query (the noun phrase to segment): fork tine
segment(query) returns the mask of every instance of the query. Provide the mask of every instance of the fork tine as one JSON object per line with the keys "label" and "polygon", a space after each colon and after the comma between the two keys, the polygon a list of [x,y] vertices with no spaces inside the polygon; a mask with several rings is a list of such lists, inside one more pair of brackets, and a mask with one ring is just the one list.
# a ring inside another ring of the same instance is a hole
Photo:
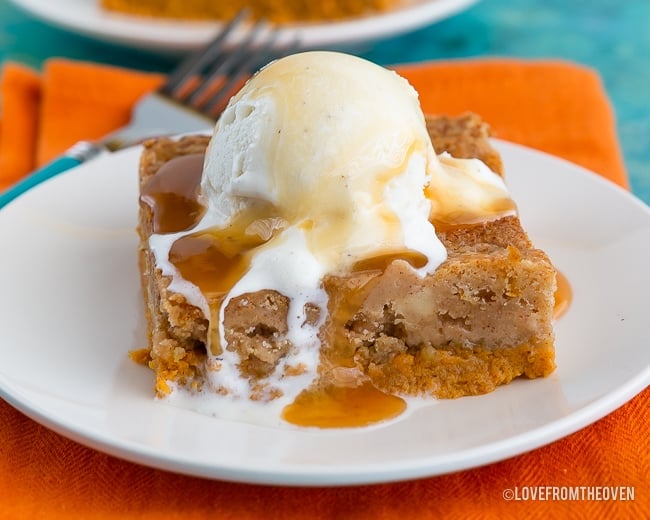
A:
{"label": "fork tine", "polygon": [[[257,49],[250,52],[248,57],[241,65],[238,69],[230,73],[228,80],[224,85],[217,90],[209,100],[205,102],[201,110],[206,115],[215,117],[224,110],[221,106],[225,98],[231,91],[235,85],[245,74],[255,70],[261,65],[267,62],[273,56],[279,58],[291,54],[300,48],[300,40],[296,36],[290,44],[287,44],[280,53],[273,47],[279,33],[275,32],[265,41],[262,49]],[[220,107],[218,111],[216,107]]]}
{"label": "fork tine", "polygon": [[191,54],[180,63],[168,77],[164,85],[158,89],[160,93],[173,97],[177,97],[179,92],[185,84],[203,68],[214,61],[223,50],[223,44],[228,37],[249,15],[248,9],[243,9],[226,25],[225,25],[207,46]]}
{"label": "fork tine", "polygon": [[183,97],[182,101],[193,106],[199,107],[201,104],[201,100],[204,95],[217,79],[230,77],[232,67],[242,64],[245,60],[246,55],[253,46],[260,33],[268,24],[263,20],[259,20],[248,33],[243,42],[237,44],[236,48],[221,62],[215,62],[206,72],[206,76],[193,92]]}

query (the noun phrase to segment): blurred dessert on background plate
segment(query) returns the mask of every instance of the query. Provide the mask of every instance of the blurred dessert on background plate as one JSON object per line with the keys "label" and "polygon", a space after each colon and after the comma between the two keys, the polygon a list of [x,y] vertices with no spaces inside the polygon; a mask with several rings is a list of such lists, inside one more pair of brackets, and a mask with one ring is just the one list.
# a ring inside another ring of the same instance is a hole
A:
{"label": "blurred dessert on background plate", "polygon": [[101,0],[101,5],[108,10],[137,15],[162,18],[206,20],[212,19],[221,20],[231,19],[244,8],[249,9],[255,19],[263,18],[276,23],[339,20],[347,18],[377,14],[405,5],[405,0],[350,0],[346,1],[330,0],[313,2],[301,0],[233,0],[226,2],[199,0]]}

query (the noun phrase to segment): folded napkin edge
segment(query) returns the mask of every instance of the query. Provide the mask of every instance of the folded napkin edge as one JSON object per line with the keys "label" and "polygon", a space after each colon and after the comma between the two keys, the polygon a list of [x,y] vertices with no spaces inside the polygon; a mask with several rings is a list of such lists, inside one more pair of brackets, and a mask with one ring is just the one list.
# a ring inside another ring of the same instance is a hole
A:
{"label": "folded napkin edge", "polygon": [[[589,66],[561,59],[540,59],[494,57],[490,58],[468,58],[440,61],[430,61],[396,65],[394,69],[409,79],[419,92],[424,111],[440,113],[459,113],[474,109],[459,95],[451,93],[457,105],[446,111],[435,98],[441,87],[436,85],[446,83],[448,91],[454,89],[464,80],[476,94],[476,80],[490,82],[490,88],[498,92],[499,81],[508,84],[518,81],[522,84],[532,79],[539,83],[541,77],[556,82],[558,67],[579,82],[586,81],[590,87],[581,90],[594,92],[597,103],[609,113],[599,119],[599,127],[604,130],[598,146],[604,141],[610,155],[604,168],[597,167],[601,157],[586,153],[575,155],[575,149],[559,141],[557,134],[551,131],[547,133],[518,128],[526,123],[498,110],[476,110],[494,130],[498,137],[539,149],[575,162],[629,189],[629,183],[616,130],[614,110],[598,73]],[[54,57],[45,61],[41,74],[27,66],[13,62],[6,62],[2,70],[13,72],[2,77],[29,76],[35,84],[40,80],[43,101],[32,128],[37,130],[36,161],[17,160],[21,173],[0,174],[0,183],[16,179],[30,170],[34,164],[42,164],[56,156],[80,138],[97,138],[126,122],[130,116],[130,105],[142,95],[159,85],[163,76],[157,73],[138,71],[123,67],[59,57]],[[82,93],[86,98],[83,110],[89,110],[96,100],[105,105],[101,111],[107,119],[82,117],[77,130],[79,134],[71,143],[71,129],[60,133],[59,122],[74,119],[67,106],[57,106],[68,99],[77,100]],[[115,90],[129,90],[128,99],[117,100],[119,111],[113,108]],[[111,96],[106,95],[106,83],[121,81],[129,88],[111,90]],[[69,87],[76,85],[78,91],[71,96]],[[574,88],[567,95],[579,99]],[[541,142],[540,135],[546,135],[551,141]],[[7,138],[6,126],[3,142],[18,140]],[[437,81],[431,82],[431,74],[437,74]],[[491,98],[482,92],[477,95],[483,98]],[[9,149],[0,142],[0,150]],[[3,168],[0,172],[15,168],[11,166]],[[78,86],[81,72],[83,86]],[[21,138],[22,143],[28,143],[29,139]],[[501,124],[500,119],[507,119],[506,124]],[[16,161],[4,159],[4,164]],[[4,152],[0,157],[8,157]]]}

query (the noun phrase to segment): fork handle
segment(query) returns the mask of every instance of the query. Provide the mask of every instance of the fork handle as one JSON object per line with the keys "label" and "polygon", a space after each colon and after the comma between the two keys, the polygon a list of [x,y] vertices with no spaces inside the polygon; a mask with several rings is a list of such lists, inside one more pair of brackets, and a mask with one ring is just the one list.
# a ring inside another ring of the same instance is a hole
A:
{"label": "fork handle", "polygon": [[80,141],[67,150],[64,154],[55,159],[46,165],[36,170],[19,181],[3,193],[0,193],[0,209],[22,194],[39,184],[61,173],[77,166],[101,153],[105,148],[86,141]]}

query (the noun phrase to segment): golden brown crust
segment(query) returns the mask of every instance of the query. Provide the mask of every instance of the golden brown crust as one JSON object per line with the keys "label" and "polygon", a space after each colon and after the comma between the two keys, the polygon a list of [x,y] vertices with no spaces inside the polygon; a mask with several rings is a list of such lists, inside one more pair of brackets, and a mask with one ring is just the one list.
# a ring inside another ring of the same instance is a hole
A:
{"label": "golden brown crust", "polygon": [[426,124],[435,150],[439,153],[446,151],[456,158],[477,158],[481,160],[493,171],[503,176],[503,166],[500,155],[489,142],[490,132],[489,126],[481,120],[478,115],[471,113],[466,113],[460,116],[452,117],[441,115],[426,115]]}
{"label": "golden brown crust", "polygon": [[[161,395],[169,392],[168,381],[176,381],[182,385],[201,386],[204,361],[206,357],[205,342],[207,335],[208,323],[201,310],[187,303],[182,295],[166,290],[171,280],[156,269],[154,256],[148,246],[148,237],[153,233],[153,222],[151,210],[147,204],[140,204],[138,233],[140,238],[138,255],[146,317],[148,322],[149,350],[148,359],[139,354],[139,359],[146,362],[156,373],[156,391]],[[209,140],[207,136],[189,136],[176,141],[166,138],[148,140],[144,144],[144,149],[140,160],[139,179],[141,186],[159,170],[161,166],[174,157],[204,152]]]}
{"label": "golden brown crust", "polygon": [[[333,312],[322,332],[322,371],[341,362],[359,368],[379,387],[392,392],[432,395],[445,398],[484,393],[519,376],[534,377],[547,376],[554,368],[553,330],[551,321],[555,287],[555,270],[546,255],[533,247],[516,216],[495,221],[441,230],[437,233],[448,251],[448,258],[433,275],[420,279],[401,259],[390,264],[380,276],[364,279],[365,274],[344,278],[328,277],[325,282],[332,303],[337,301],[337,294],[350,294],[350,287],[359,287],[360,299],[347,314]],[[158,272],[146,242],[152,231],[151,213],[147,205],[140,205],[140,262],[151,341],[148,364],[157,374],[157,392],[166,394],[168,381],[201,387],[209,323],[199,309],[188,304],[184,297],[167,290],[170,280]],[[242,360],[241,371],[253,378],[267,374],[291,346],[282,338],[286,330],[287,298],[271,290],[235,297],[226,308],[224,326],[229,348],[236,350]],[[427,125],[437,152],[447,151],[455,156],[479,158],[502,175],[501,159],[490,145],[488,128],[477,116],[469,114],[456,118],[427,116]],[[160,139],[147,142],[140,162],[140,179],[142,184],[172,157],[204,151],[210,138],[203,136],[191,136],[178,140]]]}
{"label": "golden brown crust", "polygon": [[[388,362],[375,363],[368,355],[366,372],[378,387],[397,393],[432,395],[441,398],[454,398],[491,392],[499,385],[506,384],[518,377],[523,376],[531,378],[544,377],[552,373],[555,368],[554,359],[554,348],[552,342],[526,343],[518,346],[496,349],[480,346],[469,348],[457,345],[439,346],[426,345],[419,349],[406,352],[399,352]],[[364,356],[363,349],[359,355]]]}

